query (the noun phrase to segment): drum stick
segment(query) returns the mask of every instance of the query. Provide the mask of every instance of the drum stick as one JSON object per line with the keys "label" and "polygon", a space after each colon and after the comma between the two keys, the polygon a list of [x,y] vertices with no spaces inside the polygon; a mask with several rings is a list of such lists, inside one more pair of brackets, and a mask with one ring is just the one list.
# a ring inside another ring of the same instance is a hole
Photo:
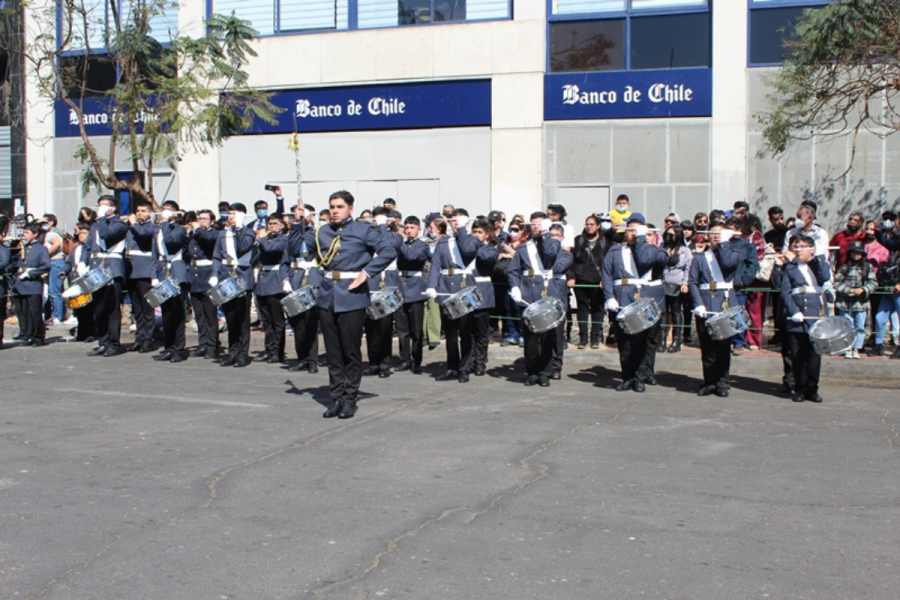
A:
{"label": "drum stick", "polygon": [[[436,296],[450,296],[454,294],[448,293],[437,293]],[[429,295],[425,292],[423,292],[422,295]]]}

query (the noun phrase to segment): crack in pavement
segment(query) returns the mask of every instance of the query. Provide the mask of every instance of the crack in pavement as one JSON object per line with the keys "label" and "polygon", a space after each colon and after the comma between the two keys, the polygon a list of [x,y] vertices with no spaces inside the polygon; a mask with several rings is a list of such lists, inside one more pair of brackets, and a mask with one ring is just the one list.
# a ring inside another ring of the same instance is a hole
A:
{"label": "crack in pavement", "polygon": [[373,421],[385,418],[402,409],[433,401],[437,398],[453,394],[448,392],[394,406],[365,418],[346,421],[344,425],[323,431],[305,440],[295,442],[256,458],[218,471],[208,478],[208,498],[202,505],[190,508],[168,519],[150,520],[113,535],[112,539],[98,551],[81,563],[52,578],[37,595],[29,596],[25,600],[32,600],[48,593],[56,584],[74,573],[87,569],[97,560],[106,554],[119,542],[149,527],[166,523],[174,523],[191,514],[210,508],[217,497],[217,486],[230,475],[240,470],[252,467],[296,449],[306,448],[319,441],[336,435],[349,429],[358,427]]}
{"label": "crack in pavement", "polygon": [[51,460],[50,454],[42,446],[39,442],[31,442],[14,434],[5,434],[0,436],[0,438],[5,439],[17,445],[28,445],[35,448],[37,450],[42,453],[47,460]]}
{"label": "crack in pavement", "polygon": [[[382,559],[394,552],[403,541],[415,535],[427,527],[444,519],[451,514],[467,511],[465,507],[446,509],[438,516],[429,518],[415,527],[387,541],[384,549],[377,553],[368,567],[356,575],[338,581],[332,582],[325,586],[314,590],[304,590],[303,594],[313,594],[316,598],[321,600],[329,592],[339,587],[362,580],[374,571],[381,563]],[[510,496],[516,495],[526,488],[548,477],[551,469],[546,465],[537,463],[538,473],[532,478],[509,490],[499,494],[480,510],[476,512],[468,519],[463,522],[465,526],[469,525],[479,518],[494,509],[501,501]],[[530,454],[517,462],[521,467],[527,470],[532,470],[531,461],[552,447],[576,434],[584,425],[578,425],[565,434],[543,444]]]}
{"label": "crack in pavement", "polygon": [[[891,425],[890,434],[888,437],[888,447],[895,447],[895,440],[897,440],[900,435],[900,426],[896,424]],[[881,420],[882,424],[888,425],[887,420],[891,411],[885,410]]]}

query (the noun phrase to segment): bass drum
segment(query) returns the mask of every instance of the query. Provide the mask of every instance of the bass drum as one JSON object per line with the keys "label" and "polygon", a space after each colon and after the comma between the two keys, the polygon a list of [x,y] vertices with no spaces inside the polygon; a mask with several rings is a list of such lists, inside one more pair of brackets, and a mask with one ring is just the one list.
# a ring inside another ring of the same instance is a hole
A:
{"label": "bass drum", "polygon": [[522,320],[531,331],[535,333],[542,333],[553,329],[565,320],[566,314],[563,304],[559,299],[552,297],[544,297],[539,300],[527,306],[523,311],[522,316]]}
{"label": "bass drum", "polygon": [[652,298],[640,298],[620,311],[617,316],[617,320],[625,334],[632,335],[639,333],[648,329],[660,321],[661,317],[661,313],[657,304]]}

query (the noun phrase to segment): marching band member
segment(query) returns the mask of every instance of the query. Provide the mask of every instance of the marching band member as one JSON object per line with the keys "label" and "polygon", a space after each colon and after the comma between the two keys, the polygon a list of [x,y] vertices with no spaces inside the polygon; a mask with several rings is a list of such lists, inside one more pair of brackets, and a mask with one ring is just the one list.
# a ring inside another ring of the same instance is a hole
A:
{"label": "marching band member", "polygon": [[6,272],[10,266],[12,257],[9,247],[1,240],[6,234],[10,220],[4,215],[0,214],[0,350],[3,346],[4,326],[7,314],[7,293]]}
{"label": "marching band member", "polygon": [[260,266],[256,284],[256,292],[259,314],[265,334],[265,351],[255,358],[256,361],[277,364],[285,361],[285,319],[281,299],[285,298],[288,281],[288,272],[283,260],[288,250],[288,240],[282,233],[283,223],[279,215],[269,215],[266,228],[257,230],[258,261]]}
{"label": "marching band member", "polygon": [[354,199],[351,193],[342,190],[332,194],[329,200],[330,223],[315,229],[306,229],[305,240],[308,247],[315,249],[320,268],[321,282],[317,302],[328,362],[329,384],[332,402],[322,417],[352,418],[356,412],[362,369],[361,341],[367,306],[370,302],[368,279],[377,276],[392,262],[397,254],[384,237],[369,224],[356,222],[352,218]]}
{"label": "marching band member", "polygon": [[210,280],[213,274],[213,257],[219,232],[214,228],[215,216],[211,210],[202,210],[197,213],[197,224],[190,233],[187,252],[190,263],[189,279],[191,304],[198,331],[198,347],[189,354],[193,357],[203,357],[207,359],[215,359],[219,350],[217,308],[207,293],[210,288]]}
{"label": "marching band member", "polygon": [[123,255],[128,228],[127,222],[118,217],[118,200],[113,196],[100,196],[96,222],[92,226],[86,245],[86,249],[90,258],[90,270],[105,266],[109,268],[113,277],[109,284],[93,292],[94,318],[99,345],[89,352],[88,356],[99,356],[112,357],[124,353],[125,349],[120,346],[122,289],[125,273],[125,268]]}
{"label": "marching band member", "polygon": [[[23,244],[17,263],[17,272],[11,291],[20,298],[21,311],[18,316],[23,321],[22,329],[26,346],[44,346],[46,329],[42,313],[43,276],[50,273],[50,256],[46,247],[37,240],[41,232],[41,225],[34,221],[25,225],[22,234]],[[5,296],[0,300],[5,304],[6,300]],[[0,320],[0,328],[4,324]]]}
{"label": "marching band member", "polygon": [[478,219],[473,223],[471,236],[478,240],[477,251],[474,267],[474,279],[483,297],[482,302],[473,313],[473,358],[472,373],[477,376],[485,375],[488,356],[488,348],[492,334],[490,323],[490,317],[495,305],[495,296],[491,277],[499,256],[499,252],[493,226],[487,219]]}
{"label": "marching band member", "polygon": [[689,288],[694,306],[693,312],[697,317],[697,329],[701,348],[703,373],[703,383],[697,395],[707,396],[713,393],[720,397],[727,397],[729,393],[729,377],[731,357],[730,347],[731,338],[716,341],[712,339],[706,324],[709,315],[727,309],[731,300],[734,278],[742,259],[742,255],[727,242],[735,233],[719,223],[710,227],[708,239],[709,243],[698,243],[691,264],[689,279]]}
{"label": "marching band member", "polygon": [[808,335],[810,325],[806,319],[824,316],[825,305],[822,296],[822,289],[831,279],[830,269],[825,256],[817,252],[815,239],[801,233],[792,237],[792,248],[784,252],[786,263],[780,279],[782,301],[786,318],[786,328],[789,340],[789,351],[791,356],[794,385],[792,400],[796,402],[809,401],[819,403],[823,399],[818,393],[821,359],[814,349]]}
{"label": "marching band member", "polygon": [[[566,233],[565,228],[558,222],[552,222],[549,231],[552,239],[559,241],[563,245],[553,269],[552,276],[554,282],[563,281],[566,285],[565,294],[560,290],[558,284],[554,285],[554,291],[558,293],[552,295],[562,302],[566,317],[555,329],[555,341],[552,355],[550,379],[560,380],[563,366],[564,353],[567,343],[567,331],[571,324],[570,320],[571,314],[569,303],[570,295],[568,287],[567,272],[574,261],[574,256],[567,248],[565,239]],[[566,270],[560,270],[560,264],[567,264]]]}
{"label": "marching band member", "polygon": [[396,326],[398,337],[400,364],[396,370],[401,371],[410,370],[412,374],[421,374],[424,334],[423,329],[426,298],[425,293],[426,285],[423,274],[426,265],[431,259],[430,247],[420,238],[421,228],[419,218],[410,215],[404,222],[404,239],[398,250],[397,265],[400,287],[405,302],[396,315]]}
{"label": "marching band member", "polygon": [[[662,272],[670,257],[664,248],[646,243],[647,228],[642,214],[633,212],[627,220],[623,243],[615,245],[609,250],[602,266],[602,283],[607,311],[614,312],[627,307],[641,297],[654,299],[661,313],[665,304]],[[656,383],[651,353],[656,352],[659,323],[639,333],[630,335],[624,333],[618,320],[613,317],[611,326],[616,336],[623,381],[616,387],[617,391],[633,390],[640,393],[645,391],[645,385]]]}
{"label": "marching band member", "polygon": [[185,326],[186,314],[185,303],[189,287],[189,281],[182,254],[188,240],[187,229],[176,219],[176,214],[179,210],[178,204],[171,200],[163,203],[160,225],[157,235],[157,247],[159,255],[156,284],[159,280],[171,277],[178,283],[179,293],[161,304],[164,338],[164,350],[153,360],[179,363],[187,359],[185,348]]}
{"label": "marching band member", "polygon": [[[387,378],[391,375],[390,362],[392,351],[392,338],[394,319],[392,314],[377,319],[373,319],[367,315],[364,327],[369,365],[363,372],[364,376],[377,375],[381,378]],[[402,244],[402,236],[394,232],[396,227],[390,217],[390,209],[384,206],[378,206],[373,209],[374,225],[379,233],[396,252]],[[370,289],[385,289],[391,287],[401,288],[397,272],[396,261],[392,261],[384,271],[369,282]]]}
{"label": "marching band member", "polygon": [[[87,223],[76,223],[75,230],[77,243],[71,248],[59,275],[60,279],[69,279],[70,283],[77,277],[85,274],[77,271],[74,276],[72,272],[76,270],[76,265],[86,265],[89,259],[85,249],[85,243],[88,238],[90,227]],[[94,341],[94,329],[93,308],[92,303],[73,309],[73,314],[77,321],[74,337],[76,341],[81,341],[85,342]]]}
{"label": "marching band member", "polygon": [[157,237],[160,228],[153,221],[152,203],[145,200],[140,200],[135,203],[134,213],[128,217],[129,227],[126,237],[125,260],[127,287],[128,293],[131,300],[132,312],[136,328],[135,341],[127,350],[148,353],[154,349],[155,311],[150,305],[146,297],[157,277],[158,256]]}
{"label": "marching band member", "polygon": [[[472,272],[478,248],[478,240],[467,233],[466,226],[468,222],[468,213],[463,209],[456,209],[450,223],[454,234],[439,239],[433,254],[426,296],[435,299],[439,305],[443,306],[449,296],[464,288],[476,285]],[[461,383],[468,383],[472,360],[473,316],[471,312],[456,319],[451,318],[442,311],[441,316],[442,327],[444,331],[447,351],[447,371],[435,379],[439,381],[447,381],[455,378]]]}
{"label": "marching band member", "polygon": [[213,256],[213,274],[210,280],[210,286],[214,287],[229,277],[241,278],[245,286],[245,293],[221,305],[228,328],[228,354],[220,359],[219,364],[224,367],[233,366],[239,368],[249,366],[250,326],[250,305],[254,283],[252,260],[255,247],[256,233],[252,228],[243,226],[246,216],[246,207],[241,203],[234,203],[229,206],[227,225],[219,234]]}
{"label": "marching band member", "polygon": [[[293,209],[293,223],[288,235],[288,247],[285,257],[287,263],[289,279],[284,288],[287,293],[308,285],[318,288],[320,281],[319,273],[315,263],[310,258],[309,247],[305,241],[307,207],[299,203]],[[294,346],[298,362],[289,367],[289,371],[296,372],[305,368],[310,373],[318,373],[318,310],[314,307],[289,318],[294,335]],[[315,210],[309,212],[315,217]]]}
{"label": "marching band member", "polygon": [[[545,212],[532,212],[530,227],[523,228],[524,235],[529,238],[517,247],[508,272],[511,298],[518,304],[531,304],[538,301],[542,296],[551,295],[559,299],[568,293],[568,288],[564,278],[560,280],[553,277],[554,270],[564,274],[571,265],[571,254],[560,261],[561,245],[560,241],[552,238],[549,232],[551,223]],[[527,378],[524,383],[527,387],[537,384],[543,387],[548,387],[552,369],[553,352],[556,342],[556,330],[539,333],[534,333],[527,327],[523,327],[525,365]]]}

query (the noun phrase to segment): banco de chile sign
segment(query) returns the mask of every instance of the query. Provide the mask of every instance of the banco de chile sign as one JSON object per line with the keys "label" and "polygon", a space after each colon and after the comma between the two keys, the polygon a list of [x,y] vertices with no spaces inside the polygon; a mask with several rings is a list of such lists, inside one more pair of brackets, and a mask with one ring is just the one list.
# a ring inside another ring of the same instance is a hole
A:
{"label": "banco de chile sign", "polygon": [[[487,126],[491,125],[491,80],[461,80],[407,84],[284,90],[275,92],[271,99],[274,104],[285,110],[277,116],[277,123],[271,124],[259,120],[242,134],[290,133],[296,130],[300,132],[354,131],[420,128]],[[84,125],[89,135],[110,135],[111,129],[109,99],[85,99],[82,107],[84,114]],[[79,137],[78,116],[61,101],[56,104],[56,137]],[[151,117],[139,115],[135,118],[139,128]]]}
{"label": "banco de chile sign", "polygon": [[549,120],[690,117],[712,116],[712,91],[711,70],[706,68],[623,72],[550,74],[545,76],[544,105],[544,119]]}

